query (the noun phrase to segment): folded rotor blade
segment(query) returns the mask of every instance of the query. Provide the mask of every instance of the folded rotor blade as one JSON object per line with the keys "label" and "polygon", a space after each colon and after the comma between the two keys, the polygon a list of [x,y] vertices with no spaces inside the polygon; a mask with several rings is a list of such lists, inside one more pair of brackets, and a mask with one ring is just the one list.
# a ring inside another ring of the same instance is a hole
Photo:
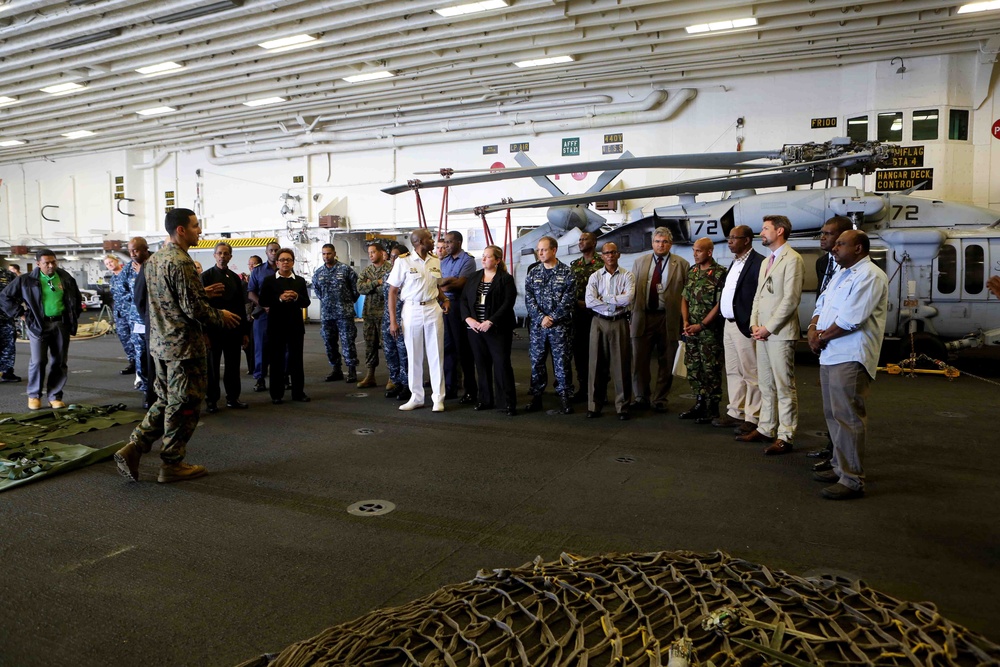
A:
{"label": "folded rotor blade", "polygon": [[[597,180],[586,192],[600,192],[618,176],[622,173],[623,169],[617,168],[607,170],[601,173]],[[627,159],[635,158],[630,152],[626,151],[618,160]]]}
{"label": "folded rotor blade", "polygon": [[[745,163],[762,159],[777,159],[782,151],[771,151],[710,153],[622,158],[613,160],[601,160],[517,169],[505,169],[501,171],[438,180],[413,182],[417,188],[433,188],[482,183],[555,174],[598,171],[610,169],[669,168],[714,169],[727,170],[745,168]],[[383,188],[382,192],[393,195],[412,190],[410,183]]]}
{"label": "folded rotor blade", "polygon": [[[531,177],[534,182],[555,197],[563,196],[567,194],[550,179],[546,176],[539,175]],[[536,168],[537,166],[524,152],[518,152],[515,156],[515,161],[523,168]]]}

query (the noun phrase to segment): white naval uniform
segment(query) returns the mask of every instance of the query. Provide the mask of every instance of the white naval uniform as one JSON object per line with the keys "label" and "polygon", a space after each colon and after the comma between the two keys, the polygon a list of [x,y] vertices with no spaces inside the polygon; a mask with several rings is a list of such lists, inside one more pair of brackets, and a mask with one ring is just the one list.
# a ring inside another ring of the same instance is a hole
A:
{"label": "white naval uniform", "polygon": [[443,374],[443,345],[444,329],[442,309],[437,300],[439,295],[438,282],[442,277],[439,259],[432,252],[422,261],[415,251],[397,258],[388,278],[388,284],[401,290],[399,296],[403,301],[401,326],[408,357],[408,376],[412,402],[423,404],[425,398],[423,372],[425,356],[428,364],[431,380],[432,401],[436,404],[443,402],[445,393]]}

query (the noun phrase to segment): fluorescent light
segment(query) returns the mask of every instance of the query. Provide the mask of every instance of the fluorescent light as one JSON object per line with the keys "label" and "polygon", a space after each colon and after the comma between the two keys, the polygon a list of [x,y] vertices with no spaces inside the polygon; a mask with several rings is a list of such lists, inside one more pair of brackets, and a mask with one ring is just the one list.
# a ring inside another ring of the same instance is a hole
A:
{"label": "fluorescent light", "polygon": [[394,77],[394,73],[385,70],[381,70],[357,75],[347,76],[349,77],[343,77],[343,80],[351,83],[355,83],[375,80]]}
{"label": "fluorescent light", "polygon": [[58,50],[62,50],[96,42],[118,36],[122,33],[122,28],[113,28],[96,33],[76,37],[53,44],[48,46],[49,49]]}
{"label": "fluorescent light", "polygon": [[574,62],[575,59],[571,56],[565,55],[539,59],[515,62],[515,66],[523,68],[554,64]]}
{"label": "fluorescent light", "polygon": [[4,96],[0,96],[0,106],[4,106],[18,102],[18,98],[14,97]]}
{"label": "fluorescent light", "polygon": [[43,92],[54,95],[66,94],[84,88],[83,85],[71,82],[67,82],[65,83],[56,84],[40,89]]}
{"label": "fluorescent light", "polygon": [[92,136],[96,133],[88,130],[78,130],[62,134],[62,136],[72,139],[82,138]]}
{"label": "fluorescent light", "polygon": [[481,2],[475,2],[436,9],[433,11],[443,17],[450,17],[504,8],[509,4],[504,0],[486,0]]}
{"label": "fluorescent light", "polygon": [[138,68],[135,71],[141,74],[147,75],[151,75],[163,73],[180,69],[183,69],[183,66],[175,62],[168,61],[154,65]]}
{"label": "fluorescent light", "polygon": [[959,14],[972,13],[1000,9],[1000,0],[994,0],[992,1],[976,2],[967,4],[960,6],[957,12]]}
{"label": "fluorescent light", "polygon": [[280,51],[307,45],[317,40],[317,38],[308,34],[302,34],[268,41],[258,44],[262,48],[272,51]]}
{"label": "fluorescent light", "polygon": [[149,19],[155,24],[168,24],[187,20],[226,10],[240,7],[244,4],[244,0],[220,0],[217,2],[211,3],[190,9],[156,17]]}
{"label": "fluorescent light", "polygon": [[167,106],[162,106],[136,111],[137,115],[145,116],[154,115],[158,115],[175,112],[177,109],[173,107]]}
{"label": "fluorescent light", "polygon": [[685,28],[687,34],[695,34],[713,31],[721,31],[752,27],[758,25],[757,18],[744,18],[692,25]]}
{"label": "fluorescent light", "polygon": [[20,140],[4,140],[0,142],[0,147],[9,147],[23,145],[27,142]]}
{"label": "fluorescent light", "polygon": [[276,97],[263,98],[247,101],[242,104],[249,107],[254,107],[278,103],[287,101],[286,98],[274,96]]}

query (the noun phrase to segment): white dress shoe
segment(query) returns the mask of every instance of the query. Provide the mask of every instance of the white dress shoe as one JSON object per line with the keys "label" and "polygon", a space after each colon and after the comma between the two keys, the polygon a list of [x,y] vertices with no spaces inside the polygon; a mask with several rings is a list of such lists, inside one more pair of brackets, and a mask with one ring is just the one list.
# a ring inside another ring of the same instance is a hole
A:
{"label": "white dress shoe", "polygon": [[433,412],[444,412],[445,410],[444,403],[442,402],[435,402],[432,409]]}
{"label": "white dress shoe", "polygon": [[417,409],[423,408],[424,404],[421,402],[417,402],[411,399],[402,405],[400,405],[398,409],[402,411],[411,411]]}

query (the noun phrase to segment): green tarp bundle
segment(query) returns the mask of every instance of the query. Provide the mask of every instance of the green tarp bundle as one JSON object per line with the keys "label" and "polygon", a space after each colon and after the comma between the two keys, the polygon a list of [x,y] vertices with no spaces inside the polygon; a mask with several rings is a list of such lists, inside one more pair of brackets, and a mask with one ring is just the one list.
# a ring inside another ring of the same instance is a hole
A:
{"label": "green tarp bundle", "polygon": [[143,418],[142,414],[124,410],[124,405],[91,406],[74,404],[59,410],[49,410],[20,414],[0,414],[0,492],[21,484],[89,465],[108,458],[125,443],[119,442],[98,448],[62,442],[78,434],[124,424],[133,423]]}

